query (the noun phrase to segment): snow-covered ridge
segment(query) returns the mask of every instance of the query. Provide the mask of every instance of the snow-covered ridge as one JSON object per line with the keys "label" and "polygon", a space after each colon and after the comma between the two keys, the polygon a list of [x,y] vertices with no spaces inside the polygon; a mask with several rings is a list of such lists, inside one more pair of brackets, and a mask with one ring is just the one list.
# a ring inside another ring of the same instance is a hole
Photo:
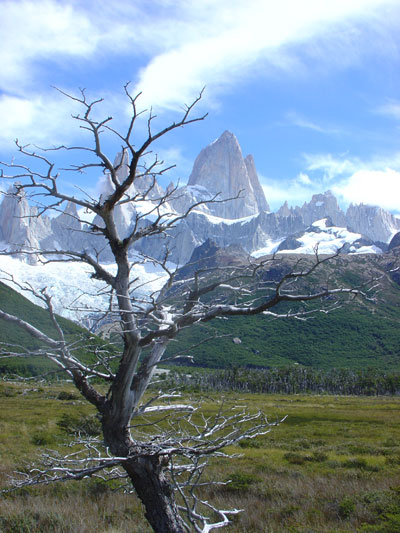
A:
{"label": "snow-covered ridge", "polygon": [[238,224],[242,225],[246,224],[257,217],[259,215],[257,214],[237,219],[229,219],[215,216],[195,209],[193,212],[205,217],[210,223],[215,225],[222,224],[231,225]]}
{"label": "snow-covered ridge", "polygon": [[[52,301],[57,314],[81,323],[83,318],[89,314],[104,311],[107,307],[109,299],[109,293],[104,282],[91,278],[92,271],[88,265],[76,262],[39,264],[31,265],[15,257],[9,256],[0,256],[0,280],[19,292],[35,304],[42,306],[45,305],[33,295],[31,291],[23,291],[11,281],[11,272],[15,281],[22,286],[29,285],[38,291],[46,287],[48,294],[52,296]],[[133,266],[132,279],[139,278],[132,288],[136,298],[146,300],[149,294],[161,290],[166,281],[166,273],[161,269],[156,269],[152,262]],[[116,270],[116,264],[105,264],[104,267],[113,275]]]}
{"label": "snow-covered ridge", "polygon": [[319,254],[333,254],[347,246],[346,252],[351,254],[370,253],[382,253],[382,249],[373,244],[363,244],[362,235],[359,233],[352,232],[345,228],[329,225],[329,219],[325,218],[314,222],[302,235],[296,235],[292,241],[291,246],[285,248],[284,243],[287,239],[282,239],[278,241],[271,240],[266,246],[253,252],[252,256],[257,257],[274,253],[314,254],[317,249]]}

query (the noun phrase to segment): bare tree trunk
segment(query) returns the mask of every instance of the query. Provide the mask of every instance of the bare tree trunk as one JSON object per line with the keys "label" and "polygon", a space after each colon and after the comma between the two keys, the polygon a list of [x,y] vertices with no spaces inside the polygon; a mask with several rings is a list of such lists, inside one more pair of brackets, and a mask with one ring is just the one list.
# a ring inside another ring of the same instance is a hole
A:
{"label": "bare tree trunk", "polygon": [[153,453],[150,449],[139,442],[132,440],[129,429],[129,422],[124,415],[124,410],[115,412],[112,407],[112,400],[103,409],[102,423],[104,442],[114,456],[130,458],[121,465],[125,470],[134,488],[145,508],[145,515],[155,533],[186,533],[176,504],[174,492],[170,482],[165,476],[163,471],[169,460]]}
{"label": "bare tree trunk", "polygon": [[145,507],[145,515],[155,533],[184,533],[185,531],[175,500],[174,493],[171,485],[164,475],[162,461],[159,457],[152,456],[147,456],[129,461],[123,466],[128,474],[137,494]]}
{"label": "bare tree trunk", "polygon": [[145,507],[145,515],[155,533],[185,533],[185,529],[176,504],[174,492],[170,482],[165,476],[163,471],[168,461],[155,454],[151,455],[151,450],[132,440],[127,426],[116,419],[114,415],[105,408],[103,415],[103,433],[105,444],[114,455],[121,457],[132,457],[120,465],[125,469],[136,492]]}

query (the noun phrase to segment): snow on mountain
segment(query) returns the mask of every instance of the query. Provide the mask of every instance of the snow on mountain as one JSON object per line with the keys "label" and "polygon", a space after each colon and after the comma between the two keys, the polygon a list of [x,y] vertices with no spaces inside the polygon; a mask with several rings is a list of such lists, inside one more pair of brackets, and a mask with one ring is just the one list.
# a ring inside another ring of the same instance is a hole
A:
{"label": "snow on mountain", "polygon": [[[30,286],[38,291],[45,287],[51,296],[56,313],[80,323],[84,317],[91,313],[103,311],[108,307],[109,295],[104,282],[91,278],[92,271],[88,265],[73,262],[63,263],[54,263],[31,265],[15,257],[7,256],[0,256],[0,280],[22,294],[34,303],[43,307],[45,305],[29,291],[20,290],[11,280],[11,274],[16,282],[23,286]],[[160,290],[166,281],[166,275],[163,270],[155,268],[152,262],[139,264],[134,267],[132,274],[132,279],[138,278],[136,285],[132,287],[137,299],[143,298],[145,304],[149,294]],[[104,266],[112,275],[116,270],[116,264],[105,264]]]}
{"label": "snow on mountain", "polygon": [[238,224],[242,225],[246,224],[252,220],[257,217],[257,214],[245,217],[234,219],[223,218],[199,211],[195,210],[192,212],[197,213],[203,216],[212,224],[218,225],[219,224],[233,225]]}
{"label": "snow on mountain", "polygon": [[[127,193],[135,198],[134,206],[123,198],[115,210],[115,222],[121,240],[129,235],[134,227],[143,227],[154,222],[160,215],[164,222],[185,213],[195,204],[201,203],[178,223],[161,235],[156,235],[137,241],[132,250],[132,261],[137,253],[163,260],[168,247],[170,261],[182,266],[187,262],[196,248],[211,239],[220,247],[238,246],[255,257],[275,253],[313,254],[317,244],[320,253],[333,254],[341,247],[344,253],[382,253],[393,236],[400,231],[400,219],[379,207],[360,205],[349,207],[345,214],[330,191],[315,195],[301,207],[290,208],[286,202],[276,213],[271,213],[259,182],[253,156],[244,157],[236,137],[231,132],[224,132],[216,141],[201,151],[195,162],[187,186],[176,188],[171,184],[165,192],[151,175],[138,175]],[[11,187],[4,195],[0,207],[0,240],[5,241],[1,249],[12,251],[69,250],[76,251],[87,250],[98,257],[105,264],[113,259],[104,237],[87,231],[87,225],[93,222],[101,228],[102,221],[94,212],[77,209],[73,203],[62,204],[56,217],[39,216],[36,208],[29,204],[24,192]],[[102,291],[102,284],[91,278],[87,266],[73,263],[61,263],[32,266],[27,262],[35,262],[35,254],[26,256],[25,263],[10,257],[0,256],[0,269],[13,273],[17,281],[29,281],[38,289],[48,285],[59,313],[76,320],[83,315],[76,307],[89,309],[96,308],[95,300]],[[136,266],[143,296],[162,287],[165,275],[154,270],[150,264]],[[128,176],[130,171],[128,152],[124,150],[115,157],[114,168],[120,182]],[[100,194],[103,199],[115,190],[110,176],[106,174],[101,181]],[[87,293],[76,299],[82,287],[88,287]],[[220,198],[235,198],[226,202],[220,202]],[[101,300],[105,303],[106,295],[101,295]],[[218,202],[209,202],[217,196]],[[109,263],[107,268],[114,269]]]}
{"label": "snow on mountain", "polygon": [[328,217],[314,222],[303,234],[292,236],[290,239],[272,240],[264,247],[258,250],[254,251],[251,255],[255,257],[276,253],[314,254],[317,249],[319,254],[335,254],[339,249],[343,249],[348,253],[382,253],[382,249],[372,243],[366,243],[361,234],[352,232],[345,228],[330,225]]}
{"label": "snow on mountain", "polygon": [[318,247],[319,254],[330,254],[335,253],[346,243],[352,244],[356,241],[361,238],[361,234],[353,233],[344,228],[333,226],[331,227],[327,226],[327,219],[322,219],[313,223],[308,231],[301,236],[295,238],[301,243],[300,247],[293,250],[279,250],[279,253],[290,253],[313,254]]}
{"label": "snow on mountain", "polygon": [[252,256],[256,258],[261,257],[265,255],[270,255],[275,254],[280,244],[283,240],[283,239],[274,240],[270,239],[272,240],[267,241],[266,246],[255,251],[251,253],[251,257]]}

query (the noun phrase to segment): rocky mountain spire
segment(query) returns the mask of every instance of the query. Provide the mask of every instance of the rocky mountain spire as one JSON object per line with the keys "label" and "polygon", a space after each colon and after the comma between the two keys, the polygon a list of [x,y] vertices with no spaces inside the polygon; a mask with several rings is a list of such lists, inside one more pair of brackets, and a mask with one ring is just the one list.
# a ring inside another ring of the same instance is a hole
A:
{"label": "rocky mountain spire", "polygon": [[305,204],[301,208],[296,206],[295,212],[301,215],[306,226],[310,226],[313,222],[323,218],[329,217],[334,225],[341,227],[346,225],[345,215],[339,206],[336,198],[329,189],[322,194],[314,194],[310,202]]}
{"label": "rocky mountain spire", "polygon": [[361,204],[355,206],[352,204],[347,208],[346,217],[347,226],[354,231],[362,233],[375,241],[379,241],[388,242],[391,238],[400,228],[400,220],[394,217],[392,214],[380,207]]}
{"label": "rocky mountain spire", "polygon": [[[17,250],[24,249],[34,251],[40,248],[40,240],[45,237],[51,234],[51,226],[49,218],[44,216],[39,216],[36,208],[29,205],[24,192],[20,192],[16,194],[17,188],[13,185],[4,196],[3,200],[0,207],[0,239],[8,244],[9,250]],[[34,262],[33,255],[29,260]]]}
{"label": "rocky mountain spire", "polygon": [[259,211],[270,211],[269,205],[265,197],[264,192],[260,184],[257,173],[255,165],[254,157],[249,153],[244,160],[251,185],[256,198],[257,205]]}
{"label": "rocky mountain spire", "polygon": [[208,206],[211,213],[222,218],[235,219],[254,215],[261,211],[270,210],[258,179],[252,155],[247,157],[247,162],[243,157],[241,149],[237,139],[233,133],[225,131],[218,139],[202,150],[196,159],[187,186],[202,186],[210,193],[214,195],[219,193],[219,199],[235,198],[240,192],[240,198],[219,204],[212,204]]}

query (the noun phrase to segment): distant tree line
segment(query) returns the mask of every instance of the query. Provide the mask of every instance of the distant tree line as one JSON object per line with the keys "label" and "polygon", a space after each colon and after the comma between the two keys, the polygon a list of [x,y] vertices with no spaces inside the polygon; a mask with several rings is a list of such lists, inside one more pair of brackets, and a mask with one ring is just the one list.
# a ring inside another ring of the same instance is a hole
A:
{"label": "distant tree line", "polygon": [[168,386],[178,386],[203,391],[231,391],[255,393],[271,393],[294,394],[303,393],[349,395],[400,395],[400,372],[386,372],[371,368],[364,370],[336,369],[325,370],[308,367],[291,366],[284,368],[262,369],[232,367],[228,369],[208,371],[181,369],[171,371],[165,381]]}

